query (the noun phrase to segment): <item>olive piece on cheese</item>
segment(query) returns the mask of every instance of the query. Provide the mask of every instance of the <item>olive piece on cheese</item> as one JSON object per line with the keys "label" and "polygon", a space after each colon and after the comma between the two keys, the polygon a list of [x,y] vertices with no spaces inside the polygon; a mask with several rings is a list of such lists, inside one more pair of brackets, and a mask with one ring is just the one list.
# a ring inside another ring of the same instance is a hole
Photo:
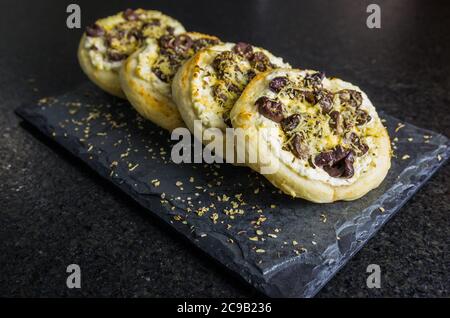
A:
{"label": "olive piece on cheese", "polygon": [[301,119],[301,115],[299,114],[294,114],[286,118],[281,121],[281,124],[283,131],[287,132],[295,129],[298,125],[299,124]]}
{"label": "olive piece on cheese", "polygon": [[251,57],[253,53],[253,49],[252,45],[242,42],[238,42],[233,48],[233,52],[234,52],[246,58],[250,58]]}
{"label": "olive piece on cheese", "polygon": [[87,26],[86,29],[86,34],[91,37],[99,37],[104,35],[105,34],[105,30],[102,27],[95,23],[91,26]]}
{"label": "olive piece on cheese", "polygon": [[255,104],[257,105],[259,111],[263,116],[272,120],[273,121],[278,123],[282,121],[284,117],[283,114],[283,106],[280,102],[272,100],[267,97],[263,96],[258,99]]}
{"label": "olive piece on cheese", "polygon": [[277,93],[281,91],[288,83],[289,80],[285,77],[277,77],[273,79],[272,79],[269,84],[269,88],[274,92]]}

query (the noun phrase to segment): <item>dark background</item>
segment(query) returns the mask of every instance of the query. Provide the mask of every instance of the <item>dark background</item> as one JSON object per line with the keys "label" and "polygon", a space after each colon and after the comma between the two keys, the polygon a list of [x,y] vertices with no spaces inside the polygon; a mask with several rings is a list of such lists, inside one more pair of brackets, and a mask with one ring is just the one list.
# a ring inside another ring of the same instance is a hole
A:
{"label": "dark background", "polygon": [[[170,297],[210,296],[227,297],[256,295],[253,291],[189,245],[58,147],[42,138],[34,131],[24,129],[13,112],[19,105],[62,93],[87,80],[77,65],[76,50],[82,30],[69,30],[66,26],[66,5],[77,2],[81,7],[83,27],[100,17],[106,16],[128,7],[140,7],[160,10],[180,20],[187,29],[216,35],[227,41],[246,41],[266,48],[298,67],[317,69],[353,82],[363,88],[377,107],[403,120],[450,136],[450,5],[445,2],[413,1],[376,1],[381,7],[381,29],[367,29],[366,24],[368,1],[244,1],[192,0],[136,1],[44,1],[2,0],[0,4],[0,112],[0,296],[147,296]],[[424,187],[336,276],[317,297],[430,296],[449,296],[450,205],[449,186],[450,170],[447,163]],[[66,266],[72,263],[80,264],[82,271],[82,289],[69,291],[66,286]],[[372,263],[380,264],[382,271],[382,289],[376,290],[366,288],[366,267]]]}

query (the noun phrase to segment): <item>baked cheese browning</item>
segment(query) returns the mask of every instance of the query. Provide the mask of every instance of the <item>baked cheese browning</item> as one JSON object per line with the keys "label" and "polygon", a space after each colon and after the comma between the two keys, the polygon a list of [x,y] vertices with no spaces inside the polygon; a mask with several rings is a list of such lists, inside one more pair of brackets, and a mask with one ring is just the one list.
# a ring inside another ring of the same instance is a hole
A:
{"label": "baked cheese browning", "polygon": [[278,67],[273,64],[268,56],[260,48],[255,48],[251,45],[246,43],[240,42],[235,45],[229,50],[223,51],[216,55],[212,63],[213,71],[209,74],[212,85],[212,89],[214,101],[219,105],[222,111],[222,117],[227,126],[231,126],[229,114],[234,104],[250,81],[257,74]]}
{"label": "baked cheese browning", "polygon": [[256,100],[255,105],[261,115],[279,124],[283,140],[283,149],[289,151],[297,158],[304,161],[307,167],[323,169],[330,177],[347,179],[353,177],[355,173],[354,164],[356,158],[367,156],[370,150],[367,139],[372,135],[369,128],[372,119],[367,110],[362,108],[363,98],[361,92],[353,89],[342,89],[339,85],[333,86],[333,80],[326,79],[327,85],[323,85],[325,78],[324,73],[309,71],[296,76],[280,76],[272,78],[267,84],[266,94]]}
{"label": "baked cheese browning", "polygon": [[143,117],[170,131],[179,127],[183,127],[184,123],[173,99],[171,86],[175,75],[183,64],[198,51],[206,47],[220,43],[220,40],[216,37],[195,32],[189,32],[178,34],[165,34],[157,39],[147,39],[145,46],[136,51],[124,62],[120,72],[120,81],[121,87],[131,104]]}
{"label": "baked cheese browning", "polygon": [[245,152],[245,163],[254,170],[261,173],[277,188],[288,195],[319,203],[327,203],[342,200],[348,201],[358,199],[374,188],[378,187],[385,178],[390,167],[391,145],[387,131],[367,95],[355,85],[336,78],[326,78],[323,73],[307,70],[285,69],[276,69],[258,75],[251,81],[233,107],[230,114],[233,128],[242,129],[246,142],[241,144],[238,150]]}
{"label": "baked cheese browning", "polygon": [[88,52],[91,62],[97,69],[104,70],[118,70],[124,60],[144,44],[147,38],[158,38],[166,34],[177,34],[185,31],[179,22],[162,14],[159,12],[140,9],[128,9],[114,16],[99,20],[94,25],[86,27],[86,37],[85,48]]}
{"label": "baked cheese browning", "polygon": [[158,56],[152,68],[152,72],[162,81],[166,83],[171,83],[173,78],[181,65],[184,62],[194,55],[197,52],[202,49],[210,46],[219,44],[220,40],[215,37],[202,35],[197,33],[186,33],[178,35],[168,34],[164,35],[158,39]]}

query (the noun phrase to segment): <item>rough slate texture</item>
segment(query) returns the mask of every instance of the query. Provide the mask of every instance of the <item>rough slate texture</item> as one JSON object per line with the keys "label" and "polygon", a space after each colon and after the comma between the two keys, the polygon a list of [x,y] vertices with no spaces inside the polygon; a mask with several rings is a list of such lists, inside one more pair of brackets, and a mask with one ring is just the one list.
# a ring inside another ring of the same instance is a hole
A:
{"label": "rough slate texture", "polygon": [[328,204],[314,204],[298,199],[291,199],[278,191],[260,176],[247,168],[223,164],[175,164],[170,160],[171,143],[169,134],[142,119],[127,103],[105,95],[89,83],[62,96],[41,100],[39,104],[20,108],[17,113],[31,124],[85,162],[98,173],[112,182],[151,212],[170,224],[197,246],[268,296],[283,297],[312,297],[349,259],[423,184],[449,156],[448,140],[443,136],[402,123],[392,117],[383,115],[391,137],[394,141],[396,158],[383,185],[357,201]]}
{"label": "rough slate texture", "polygon": [[[0,6],[6,13],[0,21],[0,68],[2,72],[0,79],[0,178],[0,239],[0,296],[31,296],[220,297],[253,296],[253,290],[233,279],[218,266],[175,235],[149,214],[87,168],[46,138],[22,128],[14,110],[25,102],[33,104],[42,97],[60,95],[87,81],[76,60],[75,53],[82,30],[70,30],[65,27],[67,0],[49,1],[2,0]],[[189,29],[212,34],[231,41],[246,41],[266,47],[295,65],[326,71],[330,75],[337,75],[364,88],[377,108],[407,122],[450,136],[450,78],[450,32],[448,25],[450,6],[420,0],[378,1],[382,9],[382,29],[370,31],[365,25],[367,5],[374,1],[348,1],[284,0],[281,6],[278,1],[203,0],[164,1],[132,1],[135,6],[151,7],[175,16]],[[450,203],[450,166],[447,162],[378,234],[319,292],[318,297],[429,297],[450,296],[448,256],[450,231],[449,207]],[[77,0],[82,9],[82,27],[92,23],[96,17],[113,13],[124,8],[123,0],[99,1]],[[71,263],[81,264],[84,273],[82,290],[70,290],[65,286],[66,266]],[[382,289],[366,288],[366,268],[372,262],[382,267]]]}

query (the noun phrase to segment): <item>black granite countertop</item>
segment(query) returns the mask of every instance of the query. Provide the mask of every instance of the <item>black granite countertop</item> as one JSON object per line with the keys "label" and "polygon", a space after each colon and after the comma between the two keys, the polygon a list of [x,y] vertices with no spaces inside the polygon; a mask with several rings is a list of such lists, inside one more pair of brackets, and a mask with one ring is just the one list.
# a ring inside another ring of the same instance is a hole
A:
{"label": "black granite countertop", "polygon": [[[31,129],[22,126],[13,111],[19,105],[62,93],[87,80],[78,67],[75,51],[82,31],[66,28],[66,6],[74,1],[47,1],[3,0],[0,4],[1,12],[7,12],[0,20],[0,107],[2,114],[0,123],[0,296],[37,296],[212,297],[255,296],[253,291],[182,240],[171,231],[60,148]],[[221,1],[134,1],[132,6],[158,9],[179,19],[188,29],[213,34],[230,41],[247,41],[267,48],[296,66],[321,70],[355,83],[366,91],[377,108],[406,121],[450,136],[450,19],[450,6],[444,2],[431,4],[425,1],[377,1],[381,8],[381,29],[367,29],[366,22],[368,1]],[[319,293],[317,297],[449,296],[449,267],[450,207],[449,184],[450,170],[447,163],[402,209]],[[131,6],[124,1],[94,2],[76,1],[81,7],[83,27],[97,18]],[[66,266],[74,262],[82,267],[82,289],[70,291],[66,286]],[[382,289],[368,289],[366,267],[374,263],[380,265],[382,272]]]}

